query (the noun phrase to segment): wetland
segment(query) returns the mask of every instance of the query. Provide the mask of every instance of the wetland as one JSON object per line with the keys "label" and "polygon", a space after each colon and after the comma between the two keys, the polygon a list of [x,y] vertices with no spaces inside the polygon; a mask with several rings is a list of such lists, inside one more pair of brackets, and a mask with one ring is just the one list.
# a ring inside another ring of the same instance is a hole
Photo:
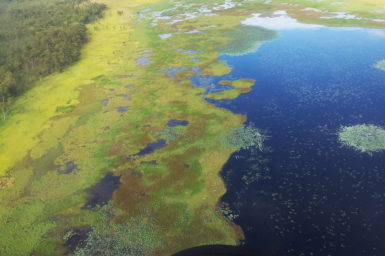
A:
{"label": "wetland", "polygon": [[[379,1],[302,1],[227,1],[100,0],[106,6],[101,17],[85,24],[89,39],[81,49],[78,60],[60,71],[32,81],[29,90],[1,105],[4,117],[0,124],[0,255],[171,255],[189,248],[205,245],[241,246],[261,255],[384,255],[385,220],[385,74],[383,64],[385,57],[385,10]],[[5,75],[0,85],[10,81]]]}

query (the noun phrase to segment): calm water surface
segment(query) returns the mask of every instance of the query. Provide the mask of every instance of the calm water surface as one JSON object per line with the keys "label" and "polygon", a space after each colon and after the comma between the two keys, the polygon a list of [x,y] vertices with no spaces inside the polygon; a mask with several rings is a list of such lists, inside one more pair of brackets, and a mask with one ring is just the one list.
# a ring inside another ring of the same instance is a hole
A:
{"label": "calm water surface", "polygon": [[276,40],[264,43],[256,52],[240,56],[220,56],[234,69],[230,75],[193,80],[197,86],[206,86],[212,91],[224,88],[213,84],[223,79],[253,78],[257,81],[251,93],[230,101],[209,101],[234,112],[248,115],[248,122],[265,131],[269,137],[265,151],[256,153],[242,152],[235,153],[224,167],[221,173],[228,190],[223,199],[238,216],[234,221],[243,228],[246,237],[245,244],[267,255],[385,255],[385,153],[365,154],[340,146],[336,132],[340,126],[367,123],[385,126],[385,72],[373,67],[376,62],[385,58],[385,40],[381,30],[319,28],[304,30],[282,30]]}

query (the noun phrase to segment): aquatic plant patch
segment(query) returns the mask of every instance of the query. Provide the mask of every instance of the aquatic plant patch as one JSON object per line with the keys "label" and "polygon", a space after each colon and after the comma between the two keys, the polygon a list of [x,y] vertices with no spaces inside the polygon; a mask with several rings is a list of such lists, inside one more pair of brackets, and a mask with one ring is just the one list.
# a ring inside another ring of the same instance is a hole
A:
{"label": "aquatic plant patch", "polygon": [[[99,208],[99,216],[97,222],[91,226],[91,229],[81,247],[77,247],[74,253],[77,256],[100,255],[112,255],[116,256],[137,255],[152,255],[162,246],[158,237],[158,233],[154,224],[149,221],[144,222],[142,219],[129,218],[122,223],[114,223],[113,218],[118,213],[111,205],[107,205]],[[70,237],[71,234],[66,236]]]}
{"label": "aquatic plant patch", "polygon": [[223,145],[226,146],[230,146],[236,148],[237,151],[242,150],[248,150],[252,148],[256,148],[261,151],[263,150],[264,146],[264,141],[265,141],[267,137],[263,133],[262,131],[257,128],[252,124],[248,125],[243,125],[239,127],[234,129],[231,135],[224,140],[223,141]]}
{"label": "aquatic plant patch", "polygon": [[362,125],[348,126],[342,126],[338,133],[340,142],[344,145],[355,149],[362,152],[369,153],[385,150],[385,130],[381,127],[369,124],[360,124]]}
{"label": "aquatic plant patch", "polygon": [[376,63],[375,67],[377,68],[385,71],[385,60],[381,60],[383,61],[378,61],[380,62]]}

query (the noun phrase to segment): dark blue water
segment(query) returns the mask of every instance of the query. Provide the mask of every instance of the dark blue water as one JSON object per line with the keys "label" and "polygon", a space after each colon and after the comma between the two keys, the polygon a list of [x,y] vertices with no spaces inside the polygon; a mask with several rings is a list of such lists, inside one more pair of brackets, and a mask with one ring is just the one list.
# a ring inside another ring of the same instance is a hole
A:
{"label": "dark blue water", "polygon": [[264,43],[256,52],[241,56],[221,56],[233,69],[231,74],[218,78],[209,78],[213,84],[223,79],[253,78],[257,81],[251,93],[230,101],[211,101],[236,113],[247,114],[248,120],[257,127],[266,131],[269,136],[264,152],[236,152],[224,167],[221,173],[228,189],[223,199],[239,217],[234,221],[244,229],[246,246],[252,247],[265,255],[385,255],[385,153],[364,154],[341,146],[338,141],[337,132],[340,126],[367,123],[385,126],[385,72],[374,68],[374,64],[385,57],[385,38],[373,36],[367,29],[356,30],[323,28],[312,30],[293,30],[280,32],[280,37],[273,41]]}

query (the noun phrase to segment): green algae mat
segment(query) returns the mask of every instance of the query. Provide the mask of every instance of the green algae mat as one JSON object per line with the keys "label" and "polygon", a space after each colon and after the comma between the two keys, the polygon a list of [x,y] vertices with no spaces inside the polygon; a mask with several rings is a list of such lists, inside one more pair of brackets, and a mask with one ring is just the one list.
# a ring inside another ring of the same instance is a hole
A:
{"label": "green algae mat", "polygon": [[220,53],[239,54],[256,50],[261,42],[275,39],[276,32],[260,28],[248,28],[240,25],[242,21],[259,12],[270,14],[275,10],[286,10],[290,15],[303,21],[331,25],[351,25],[380,26],[385,14],[373,12],[381,2],[372,0],[372,9],[358,1],[349,2],[344,10],[364,18],[347,20],[338,18],[318,19],[323,15],[333,16],[344,7],[334,5],[329,1],[320,2],[296,1],[289,5],[278,2],[206,1],[171,2],[152,0],[109,0],[104,2],[108,6],[103,19],[88,25],[90,41],[82,50],[81,59],[63,72],[49,76],[36,83],[33,88],[18,98],[12,108],[8,119],[0,123],[0,255],[94,255],[97,250],[110,250],[110,255],[168,255],[187,248],[205,244],[238,244],[243,237],[242,230],[222,215],[217,203],[226,190],[218,173],[232,153],[240,149],[240,144],[262,147],[263,138],[257,129],[242,127],[247,117],[216,107],[204,98],[227,100],[251,91],[255,81],[246,77],[239,80],[220,82],[232,88],[222,92],[206,94],[204,89],[194,87],[190,80],[190,76],[220,76],[230,73],[232,68],[225,63],[218,61]]}
{"label": "green algae mat", "polygon": [[350,147],[362,152],[369,153],[385,150],[385,130],[381,127],[369,124],[360,124],[362,125],[348,126],[342,126],[338,133],[340,142],[345,146]]}

